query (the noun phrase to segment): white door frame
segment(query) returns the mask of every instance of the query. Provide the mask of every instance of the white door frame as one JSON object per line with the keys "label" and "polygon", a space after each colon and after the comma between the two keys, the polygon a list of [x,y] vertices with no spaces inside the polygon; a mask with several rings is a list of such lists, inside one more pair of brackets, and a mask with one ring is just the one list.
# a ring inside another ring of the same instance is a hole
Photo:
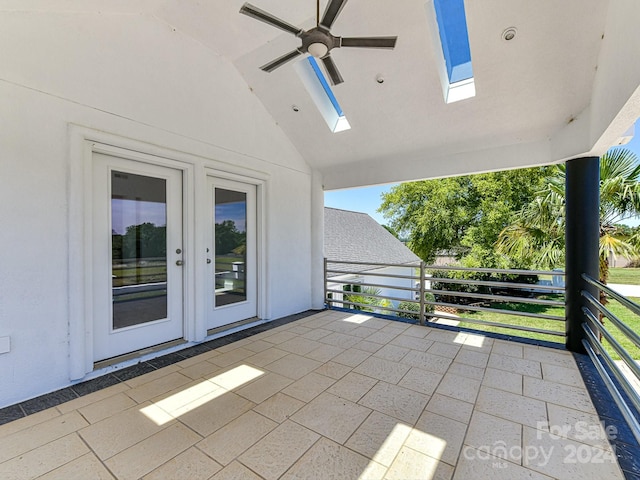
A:
{"label": "white door frame", "polygon": [[[267,209],[270,175],[263,171],[239,166],[247,163],[244,156],[207,145],[208,155],[196,155],[183,152],[187,148],[199,151],[203,146],[195,142],[188,148],[181,139],[172,138],[177,148],[159,146],[160,137],[167,140],[167,136],[158,137],[156,142],[149,143],[78,125],[69,124],[68,200],[68,256],[69,376],[70,380],[83,379],[94,370],[92,304],[92,273],[91,261],[93,250],[91,239],[91,183],[92,177],[91,160],[94,152],[175,168],[183,171],[184,247],[184,334],[187,341],[203,341],[207,336],[205,295],[206,269],[206,235],[196,232],[196,223],[207,225],[207,175],[253,184],[257,187],[258,318],[269,319],[268,286],[266,279],[267,252],[266,243]],[[214,158],[228,159],[223,161]]]}

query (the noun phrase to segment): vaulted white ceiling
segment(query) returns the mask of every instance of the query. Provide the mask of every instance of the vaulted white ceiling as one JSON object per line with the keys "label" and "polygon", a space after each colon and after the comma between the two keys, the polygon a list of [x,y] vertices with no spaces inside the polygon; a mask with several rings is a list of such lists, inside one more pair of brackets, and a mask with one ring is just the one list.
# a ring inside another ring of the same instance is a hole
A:
{"label": "vaulted white ceiling", "polygon": [[[238,13],[244,0],[124,0],[80,2],[57,1],[58,8],[88,8],[152,16],[187,35],[234,64],[253,92],[310,166],[322,173],[328,189],[550,163],[582,155],[603,153],[640,115],[640,30],[636,26],[640,13],[638,0],[467,0],[465,4],[477,96],[455,103],[445,104],[438,72],[438,45],[427,21],[426,0],[349,0],[331,29],[335,36],[399,36],[395,50],[337,48],[331,52],[345,82],[332,88],[353,128],[339,133],[331,133],[309,97],[291,62],[268,74],[258,67],[299,46],[299,38]],[[315,25],[316,0],[251,0],[252,4],[298,27],[309,28]],[[517,37],[507,43],[501,33],[509,27],[517,28]],[[12,4],[26,8],[37,0],[22,0]],[[322,12],[327,0],[321,0]]]}

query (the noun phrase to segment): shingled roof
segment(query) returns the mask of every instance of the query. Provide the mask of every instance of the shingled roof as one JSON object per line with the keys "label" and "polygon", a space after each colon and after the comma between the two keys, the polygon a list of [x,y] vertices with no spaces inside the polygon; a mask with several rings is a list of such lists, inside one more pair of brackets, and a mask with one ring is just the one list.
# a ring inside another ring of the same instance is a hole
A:
{"label": "shingled roof", "polygon": [[[324,255],[329,260],[402,264],[420,262],[420,258],[413,253],[401,242],[367,214],[358,212],[325,207],[324,212]],[[381,267],[370,266],[369,269]],[[342,265],[340,269],[347,270]],[[357,269],[367,269],[361,266]],[[349,269],[355,271],[356,267]]]}

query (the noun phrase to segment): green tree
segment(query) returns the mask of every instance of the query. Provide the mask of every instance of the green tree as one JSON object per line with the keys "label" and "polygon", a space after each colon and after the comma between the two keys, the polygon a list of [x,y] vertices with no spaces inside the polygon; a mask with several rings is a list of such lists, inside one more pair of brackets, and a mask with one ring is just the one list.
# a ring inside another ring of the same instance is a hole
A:
{"label": "green tree", "polygon": [[[535,199],[523,208],[516,216],[513,223],[501,232],[496,247],[499,252],[515,258],[520,258],[538,268],[554,268],[563,266],[565,249],[564,238],[565,216],[565,182],[566,174],[565,165],[561,164],[553,167],[545,181],[545,187],[538,192]],[[617,148],[611,150],[600,158],[600,231],[599,236],[600,278],[605,284],[608,277],[609,265],[608,260],[611,253],[615,255],[633,256],[637,254],[637,247],[640,243],[640,235],[636,234],[628,238],[617,226],[621,221],[640,214],[640,168],[636,155],[627,149]]]}
{"label": "green tree", "polygon": [[546,168],[533,168],[406,183],[398,185],[382,196],[382,204],[379,209],[390,222],[390,226],[404,238],[408,238],[408,247],[427,262],[432,262],[439,250],[452,250],[457,252],[463,265],[470,267],[521,267],[525,265],[513,264],[507,256],[496,253],[494,245],[501,231],[512,222],[513,215],[531,201],[542,186],[542,181],[545,176]]}

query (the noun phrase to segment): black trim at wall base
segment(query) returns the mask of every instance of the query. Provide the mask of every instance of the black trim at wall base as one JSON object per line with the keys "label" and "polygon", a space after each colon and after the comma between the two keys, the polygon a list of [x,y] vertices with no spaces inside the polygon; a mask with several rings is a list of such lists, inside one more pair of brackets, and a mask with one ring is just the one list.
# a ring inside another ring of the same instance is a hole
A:
{"label": "black trim at wall base", "polygon": [[150,372],[251,336],[289,323],[319,313],[319,310],[309,310],[297,314],[291,315],[242,330],[171,353],[153,358],[122,369],[116,370],[96,378],[80,383],[12,405],[0,409],[0,425],[13,421],[86,395]]}

